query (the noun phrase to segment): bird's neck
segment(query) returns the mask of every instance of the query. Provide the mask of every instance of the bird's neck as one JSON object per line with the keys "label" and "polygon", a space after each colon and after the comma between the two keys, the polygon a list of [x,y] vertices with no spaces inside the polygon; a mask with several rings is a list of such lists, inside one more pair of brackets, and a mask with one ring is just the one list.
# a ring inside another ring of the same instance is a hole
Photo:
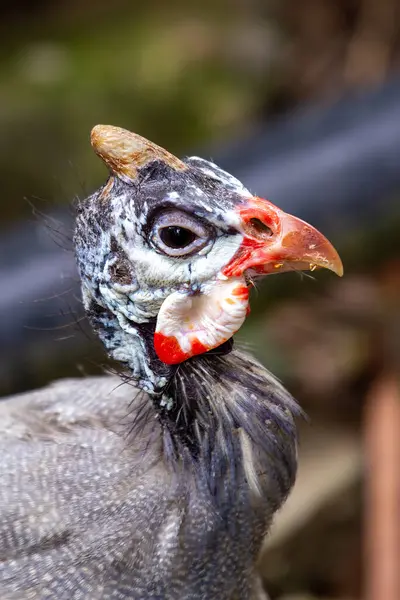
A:
{"label": "bird's neck", "polygon": [[[294,416],[300,412],[295,402],[277,380],[255,360],[242,352],[231,351],[231,344],[190,359],[178,365],[166,365],[159,360],[154,351],[153,339],[155,323],[121,323],[110,310],[92,302],[87,307],[89,317],[112,358],[123,364],[129,372],[128,378],[149,396],[142,413],[147,418],[157,417],[161,426],[164,460],[173,468],[177,468],[185,476],[190,468],[201,485],[207,487],[213,496],[217,497],[219,487],[235,494],[239,480],[246,483],[248,488],[266,494],[279,505],[287,494],[294,480],[296,468],[296,434]],[[137,423],[143,423],[142,415],[138,415]],[[267,489],[259,490],[265,484]]]}
{"label": "bird's neck", "polygon": [[174,467],[186,462],[213,494],[236,492],[239,483],[246,482],[248,488],[257,493],[268,492],[270,499],[280,505],[293,484],[296,470],[296,432],[294,418],[300,411],[293,399],[273,376],[255,360],[242,352],[234,351],[223,356],[214,354],[201,356],[182,363],[171,378],[163,394],[151,398],[162,427],[164,458]]}

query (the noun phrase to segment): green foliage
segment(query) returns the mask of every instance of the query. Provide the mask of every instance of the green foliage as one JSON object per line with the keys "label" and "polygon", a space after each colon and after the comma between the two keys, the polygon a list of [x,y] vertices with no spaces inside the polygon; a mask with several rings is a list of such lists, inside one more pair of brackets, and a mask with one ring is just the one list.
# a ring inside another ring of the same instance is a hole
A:
{"label": "green foliage", "polygon": [[84,194],[104,179],[104,170],[91,152],[88,140],[91,127],[97,123],[108,123],[123,126],[139,133],[179,154],[214,139],[230,136],[232,127],[237,128],[257,107],[260,77],[235,64],[231,56],[236,28],[234,21],[224,22],[186,16],[177,20],[175,15],[164,13],[138,15],[131,9],[106,19],[73,23],[67,26],[49,21],[32,31],[15,30],[9,44],[2,40],[7,49],[0,63],[0,160],[3,188],[7,201],[2,203],[2,219],[15,216],[24,210],[23,196],[40,196],[51,202],[67,202],[76,194]]}

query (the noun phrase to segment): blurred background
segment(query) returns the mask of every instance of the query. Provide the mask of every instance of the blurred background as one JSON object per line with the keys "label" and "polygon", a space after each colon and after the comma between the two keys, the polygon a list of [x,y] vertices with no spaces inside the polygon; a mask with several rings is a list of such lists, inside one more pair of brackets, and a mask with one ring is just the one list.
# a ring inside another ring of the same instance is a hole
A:
{"label": "blurred background", "polygon": [[74,202],[105,182],[106,171],[89,146],[89,130],[97,123],[120,125],[141,134],[179,155],[195,153],[215,160],[245,182],[251,190],[319,227],[338,248],[346,268],[343,281],[324,273],[268,278],[253,299],[252,317],[241,338],[266,365],[283,380],[310,416],[310,422],[300,424],[301,436],[299,481],[265,546],[260,566],[270,597],[288,600],[344,599],[399,600],[400,508],[399,442],[400,404],[397,379],[400,362],[400,6],[399,0],[224,0],[184,2],[117,0],[0,0],[0,171],[2,186],[0,211],[0,395],[32,389],[62,376],[81,376],[101,371],[106,358],[84,321],[71,245]]}

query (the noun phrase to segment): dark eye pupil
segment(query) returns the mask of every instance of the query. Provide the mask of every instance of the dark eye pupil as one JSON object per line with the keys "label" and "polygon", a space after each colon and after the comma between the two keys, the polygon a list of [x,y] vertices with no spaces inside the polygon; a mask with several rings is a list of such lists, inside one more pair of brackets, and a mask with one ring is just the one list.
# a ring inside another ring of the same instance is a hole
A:
{"label": "dark eye pupil", "polygon": [[164,244],[169,247],[177,249],[186,247],[190,244],[195,240],[197,236],[190,230],[179,226],[169,226],[161,229],[160,234],[161,239]]}

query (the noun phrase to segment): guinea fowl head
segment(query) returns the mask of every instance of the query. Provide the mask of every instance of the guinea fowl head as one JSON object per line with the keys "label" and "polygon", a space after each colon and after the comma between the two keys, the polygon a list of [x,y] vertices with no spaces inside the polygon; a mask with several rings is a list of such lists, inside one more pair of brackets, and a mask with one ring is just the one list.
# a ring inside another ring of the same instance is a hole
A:
{"label": "guinea fowl head", "polygon": [[[338,254],[322,234],[303,221],[287,214],[266,200],[254,196],[235,178],[210,162],[196,157],[180,160],[142,137],[116,127],[98,125],[92,131],[92,146],[109,168],[110,176],[106,184],[81,204],[78,212],[75,241],[85,309],[111,357],[123,363],[137,387],[147,393],[162,424],[166,453],[176,457],[176,452],[187,452],[191,457],[208,456],[208,469],[217,475],[216,463],[228,457],[236,464],[238,451],[247,467],[247,478],[256,479],[253,460],[248,459],[254,445],[279,458],[286,480],[293,479],[294,444],[285,444],[285,439],[295,440],[292,412],[297,411],[289,396],[275,379],[251,358],[232,350],[232,336],[239,330],[249,311],[249,290],[255,278],[274,273],[323,267],[342,275],[342,265]],[[221,456],[215,457],[216,447]]]}

